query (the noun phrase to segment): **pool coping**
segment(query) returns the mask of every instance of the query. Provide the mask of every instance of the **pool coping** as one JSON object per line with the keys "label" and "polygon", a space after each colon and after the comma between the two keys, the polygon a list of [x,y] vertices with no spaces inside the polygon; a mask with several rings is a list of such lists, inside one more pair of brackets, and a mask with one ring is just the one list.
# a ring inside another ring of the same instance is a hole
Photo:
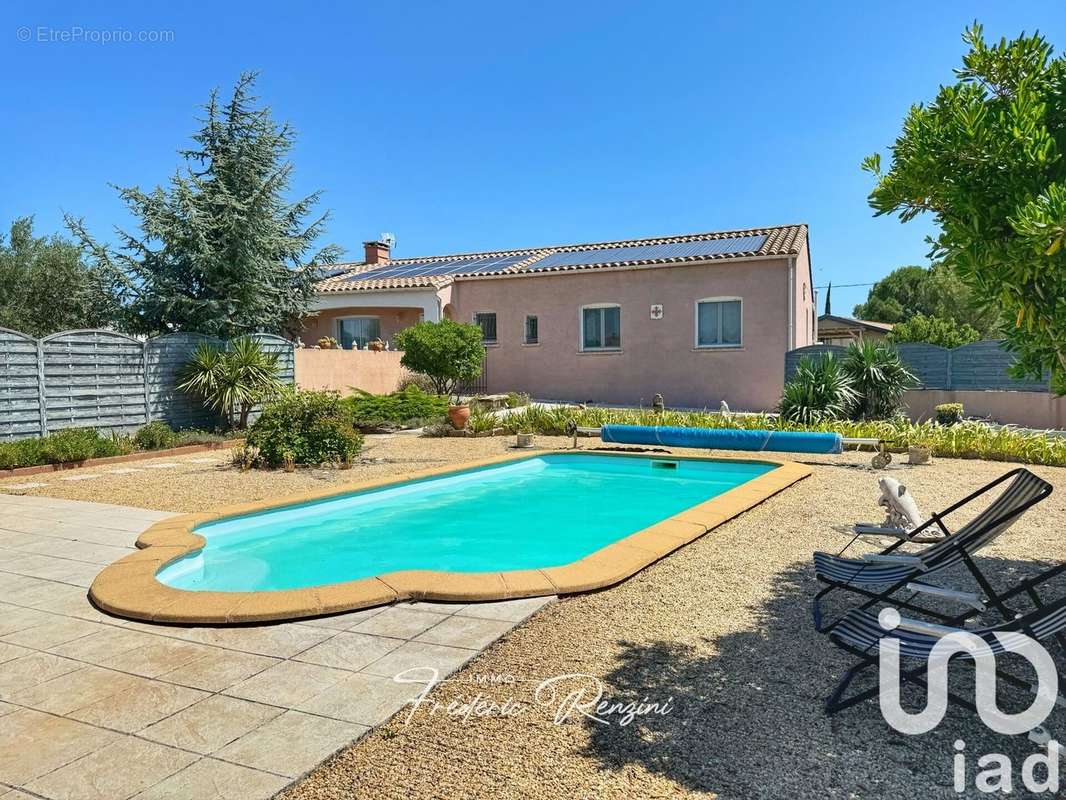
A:
{"label": "pool coping", "polygon": [[[109,613],[142,621],[197,624],[231,624],[284,620],[319,616],[409,600],[472,602],[588,592],[616,584],[813,473],[810,467],[792,462],[760,458],[721,458],[684,454],[655,455],[573,450],[523,452],[360,482],[356,482],[272,500],[227,506],[216,511],[181,515],[153,524],[137,538],[137,551],[104,568],[91,585],[88,595],[96,606]],[[567,565],[546,568],[474,573],[416,570],[398,571],[347,582],[295,589],[245,592],[189,591],[164,585],[155,577],[159,569],[203,547],[205,539],[193,528],[223,518],[243,515],[490,466],[547,455],[587,455],[772,464],[775,469],[608,545]]]}

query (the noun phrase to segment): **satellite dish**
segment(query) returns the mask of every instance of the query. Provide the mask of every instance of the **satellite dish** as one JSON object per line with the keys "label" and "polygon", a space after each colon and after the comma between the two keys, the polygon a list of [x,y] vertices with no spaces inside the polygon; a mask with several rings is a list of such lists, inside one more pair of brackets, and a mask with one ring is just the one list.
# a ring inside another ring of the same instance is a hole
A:
{"label": "satellite dish", "polygon": [[396,242],[396,238],[394,234],[390,232],[382,232],[379,238],[379,241],[391,248],[395,247]]}

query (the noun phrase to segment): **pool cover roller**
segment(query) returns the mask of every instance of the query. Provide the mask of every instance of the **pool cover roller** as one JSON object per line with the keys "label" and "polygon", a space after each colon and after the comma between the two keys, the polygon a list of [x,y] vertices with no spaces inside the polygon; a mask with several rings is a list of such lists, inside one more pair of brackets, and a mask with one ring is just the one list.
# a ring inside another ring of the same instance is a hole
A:
{"label": "pool cover roller", "polygon": [[600,433],[602,441],[623,444],[653,444],[681,447],[746,451],[769,451],[820,454],[838,454],[843,452],[844,439],[839,433],[823,432],[781,431],[641,426],[610,424],[602,426]]}

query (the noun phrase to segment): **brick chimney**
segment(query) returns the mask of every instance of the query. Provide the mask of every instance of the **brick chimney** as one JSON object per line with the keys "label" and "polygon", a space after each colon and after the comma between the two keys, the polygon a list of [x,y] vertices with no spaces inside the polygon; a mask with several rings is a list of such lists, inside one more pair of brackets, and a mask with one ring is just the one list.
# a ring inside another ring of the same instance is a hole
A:
{"label": "brick chimney", "polygon": [[390,258],[390,247],[388,243],[377,241],[364,241],[365,257],[365,263],[370,264],[383,264],[388,262]]}

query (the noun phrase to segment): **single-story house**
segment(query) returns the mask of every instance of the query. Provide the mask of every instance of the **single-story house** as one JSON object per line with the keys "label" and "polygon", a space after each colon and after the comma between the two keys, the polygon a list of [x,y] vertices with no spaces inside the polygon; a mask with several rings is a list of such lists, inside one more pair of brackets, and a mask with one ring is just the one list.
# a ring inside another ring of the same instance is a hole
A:
{"label": "single-story house", "polygon": [[649,405],[657,393],[672,407],[718,407],[723,399],[734,409],[763,410],[775,407],[782,389],[785,351],[814,343],[818,334],[806,224],[704,233],[655,238],[413,258],[393,258],[385,241],[366,242],[363,262],[337,265],[319,282],[315,316],[308,319],[301,339],[310,345],[323,336],[335,337],[343,346],[364,349],[367,342],[379,337],[389,343],[396,332],[421,320],[455,319],[480,325],[487,349],[485,390],[489,392],[524,391],[539,399]]}
{"label": "single-story house", "polygon": [[859,342],[865,340],[879,341],[884,339],[894,326],[888,323],[870,321],[830,314],[824,314],[818,317],[818,336],[821,344],[846,346],[853,342]]}

